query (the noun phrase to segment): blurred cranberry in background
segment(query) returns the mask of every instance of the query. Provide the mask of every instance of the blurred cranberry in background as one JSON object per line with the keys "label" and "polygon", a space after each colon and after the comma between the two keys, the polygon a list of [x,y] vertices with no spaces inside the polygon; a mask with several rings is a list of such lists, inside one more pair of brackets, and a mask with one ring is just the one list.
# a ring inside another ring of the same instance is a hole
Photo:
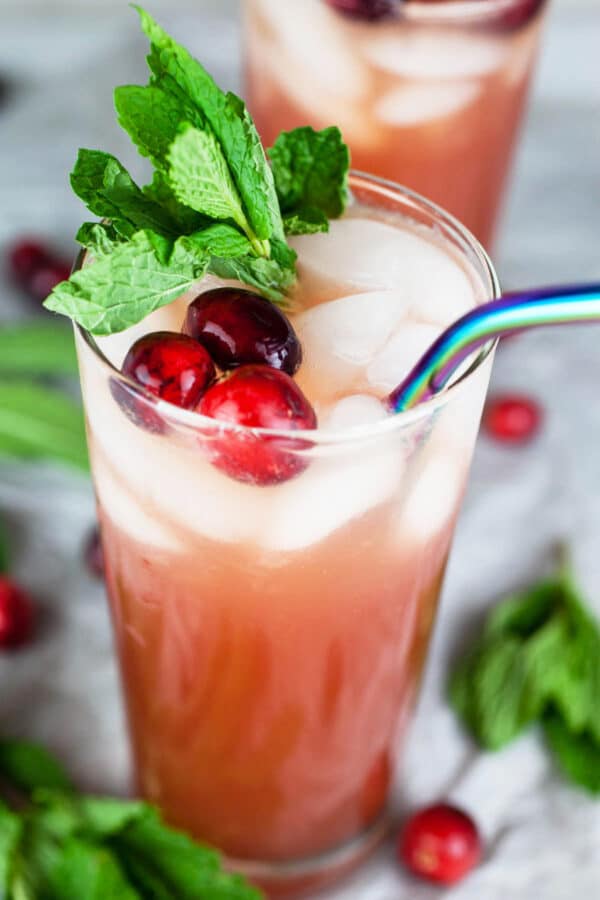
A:
{"label": "blurred cranberry in background", "polygon": [[30,237],[25,237],[12,244],[8,250],[8,267],[11,278],[18,286],[34,300],[42,302],[56,285],[70,276],[71,268],[67,262],[57,257],[41,240]]}
{"label": "blurred cranberry in background", "polygon": [[537,402],[531,398],[524,395],[512,394],[498,395],[490,399],[485,410],[483,420],[483,426],[488,435],[500,443],[513,444],[524,444],[532,440],[539,433],[543,416],[541,408]]}
{"label": "blurred cranberry in background", "polygon": [[28,593],[7,576],[1,574],[0,579],[0,649],[15,649],[27,643],[31,638],[33,633],[35,620],[34,606]]}
{"label": "blurred cranberry in background", "polygon": [[86,539],[84,549],[84,559],[90,574],[99,579],[104,579],[104,556],[99,529],[96,525],[89,533]]}

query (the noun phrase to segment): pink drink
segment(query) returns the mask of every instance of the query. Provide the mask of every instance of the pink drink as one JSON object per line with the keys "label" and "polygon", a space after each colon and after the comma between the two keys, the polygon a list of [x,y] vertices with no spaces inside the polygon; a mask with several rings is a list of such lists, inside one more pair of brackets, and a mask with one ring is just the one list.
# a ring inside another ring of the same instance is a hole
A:
{"label": "pink drink", "polygon": [[[234,482],[208,460],[227,435],[214,421],[136,396],[138,422],[164,421],[162,435],[138,426],[119,409],[119,377],[84,336],[78,339],[91,454],[106,556],[107,577],[139,790],[161,808],[169,821],[222,848],[235,864],[272,886],[288,880],[310,884],[359,858],[383,832],[391,782],[417,691],[489,375],[490,354],[442,398],[402,417],[387,414],[382,400],[423,348],[453,317],[497,292],[494,275],[480,247],[442,212],[392,186],[353,175],[355,202],[342,220],[331,222],[331,233],[293,239],[300,258],[300,279],[292,316],[306,358],[296,378],[317,410],[321,427],[286,449],[309,464],[297,477],[270,487]],[[102,352],[117,366],[140,333],[162,329],[179,330],[190,297],[184,297],[123,334],[97,340]],[[216,285],[210,277],[199,288]]]}
{"label": "pink drink", "polygon": [[351,148],[353,167],[400,182],[439,203],[465,223],[485,245],[490,244],[524,106],[538,40],[544,0],[472,0],[434,3],[409,0],[398,8],[397,16],[371,22],[343,15],[321,0],[245,0],[246,46],[246,90],[249,107],[266,146],[272,144],[280,131],[306,124],[319,128],[338,123]]}

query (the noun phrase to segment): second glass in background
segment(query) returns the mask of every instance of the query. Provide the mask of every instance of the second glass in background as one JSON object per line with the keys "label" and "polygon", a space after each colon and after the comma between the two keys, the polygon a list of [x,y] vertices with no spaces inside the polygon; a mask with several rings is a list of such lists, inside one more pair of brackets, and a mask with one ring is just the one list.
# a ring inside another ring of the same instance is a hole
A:
{"label": "second glass in background", "polygon": [[[464,0],[460,2],[390,2],[391,14],[368,20],[338,11],[342,0],[245,0],[246,92],[250,109],[266,146],[270,146],[280,132],[306,123],[318,128],[338,124],[351,147],[353,167],[398,181],[432,199],[453,213],[488,247],[492,239],[533,68],[545,0]],[[383,2],[369,5],[383,9],[389,5]]]}

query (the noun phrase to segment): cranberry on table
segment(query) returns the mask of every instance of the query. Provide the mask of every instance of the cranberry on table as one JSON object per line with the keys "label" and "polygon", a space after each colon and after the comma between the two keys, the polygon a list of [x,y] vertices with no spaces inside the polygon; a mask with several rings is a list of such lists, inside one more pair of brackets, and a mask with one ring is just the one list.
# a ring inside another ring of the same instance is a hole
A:
{"label": "cranberry on table", "polygon": [[518,394],[508,394],[495,396],[489,401],[484,412],[483,425],[489,436],[502,443],[513,444],[524,444],[533,439],[539,431],[542,421],[542,410],[536,401],[524,395]]}
{"label": "cranberry on table", "polygon": [[300,365],[302,356],[300,343],[289,320],[273,303],[258,294],[247,290],[226,287],[207,291],[199,295],[188,307],[184,331],[203,345],[220,368],[229,369],[248,364],[264,364],[293,375]]}
{"label": "cranberry on table", "polygon": [[29,278],[26,286],[28,291],[34,299],[42,301],[46,299],[56,285],[70,277],[71,269],[68,265],[58,262],[49,261],[36,270]]}
{"label": "cranberry on table", "polygon": [[186,409],[191,409],[196,406],[202,394],[215,378],[215,367],[206,349],[196,341],[185,335],[167,332],[156,332],[144,336],[135,342],[126,355],[122,368],[123,373],[160,399]]}
{"label": "cranberry on table", "polygon": [[360,19],[373,21],[389,16],[399,4],[399,0],[325,0],[330,7],[350,17]]}
{"label": "cranberry on table", "polygon": [[27,592],[21,588],[11,579],[5,576],[0,576],[0,649],[14,649],[26,644],[32,636],[35,616],[33,603]]}
{"label": "cranberry on table", "polygon": [[[197,408],[198,412],[220,422],[252,429],[258,428],[292,432],[317,428],[316,416],[310,404],[296,383],[285,373],[266,366],[249,365],[240,367],[207,390]],[[307,467],[307,461],[296,452],[307,447],[307,441],[276,435],[262,435],[240,429],[223,430],[218,438],[209,441],[213,464],[234,479],[259,485],[273,485],[295,477]]]}
{"label": "cranberry on table", "polygon": [[476,825],[466,813],[455,807],[445,804],[438,804],[424,809],[413,815],[405,825],[399,839],[398,850],[399,858],[412,873],[424,879],[441,884],[450,885],[462,880],[480,861],[482,854],[482,844]]}
{"label": "cranberry on table", "polygon": [[84,556],[86,565],[90,573],[95,577],[101,579],[104,577],[104,556],[100,533],[97,526],[92,528],[86,539],[84,550]]}
{"label": "cranberry on table", "polygon": [[50,253],[43,243],[34,239],[23,239],[14,244],[8,251],[8,260],[11,273],[15,280],[24,285],[28,282],[35,273],[43,267],[51,263]]}

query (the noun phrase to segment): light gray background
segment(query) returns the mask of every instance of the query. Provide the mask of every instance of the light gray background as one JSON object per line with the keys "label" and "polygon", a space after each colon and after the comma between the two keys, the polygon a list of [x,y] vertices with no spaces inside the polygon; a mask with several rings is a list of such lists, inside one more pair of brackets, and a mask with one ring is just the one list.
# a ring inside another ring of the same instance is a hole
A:
{"label": "light gray background", "polygon": [[[555,538],[570,539],[582,584],[600,614],[600,468],[597,461],[600,436],[600,326],[518,337],[498,353],[492,389],[524,389],[538,398],[547,411],[544,432],[534,446],[513,452],[480,439],[465,508],[459,528],[421,704],[407,755],[398,801],[411,805],[447,795],[471,809],[490,841],[487,861],[468,881],[444,895],[454,900],[572,900],[600,894],[600,806],[559,782],[535,734],[498,756],[479,755],[462,735],[441,696],[449,658],[493,599],[542,572]],[[103,590],[87,576],[80,562],[80,543],[94,516],[90,485],[79,477],[49,467],[0,465],[0,513],[8,517],[16,536],[16,573],[41,601],[43,616],[36,644],[21,653],[0,658],[0,729],[48,741],[69,763],[82,785],[113,792],[127,789],[127,757]],[[120,0],[59,2],[0,2],[0,71],[14,79],[14,102],[0,112],[0,249],[18,234],[35,231],[67,249],[83,212],[68,190],[67,177],[78,145],[106,148],[131,163],[134,155],[113,121],[111,95],[114,84],[143,79],[144,43],[131,10]],[[600,69],[600,0],[556,0],[552,6],[531,105],[496,256],[503,282],[509,286],[600,278]],[[235,2],[148,1],[148,5],[174,33],[191,46],[224,85],[237,86],[239,62]],[[389,845],[354,877],[326,896],[333,900],[433,900],[439,893],[408,880],[395,866]],[[0,282],[0,317],[13,318],[26,311],[22,298]]]}

